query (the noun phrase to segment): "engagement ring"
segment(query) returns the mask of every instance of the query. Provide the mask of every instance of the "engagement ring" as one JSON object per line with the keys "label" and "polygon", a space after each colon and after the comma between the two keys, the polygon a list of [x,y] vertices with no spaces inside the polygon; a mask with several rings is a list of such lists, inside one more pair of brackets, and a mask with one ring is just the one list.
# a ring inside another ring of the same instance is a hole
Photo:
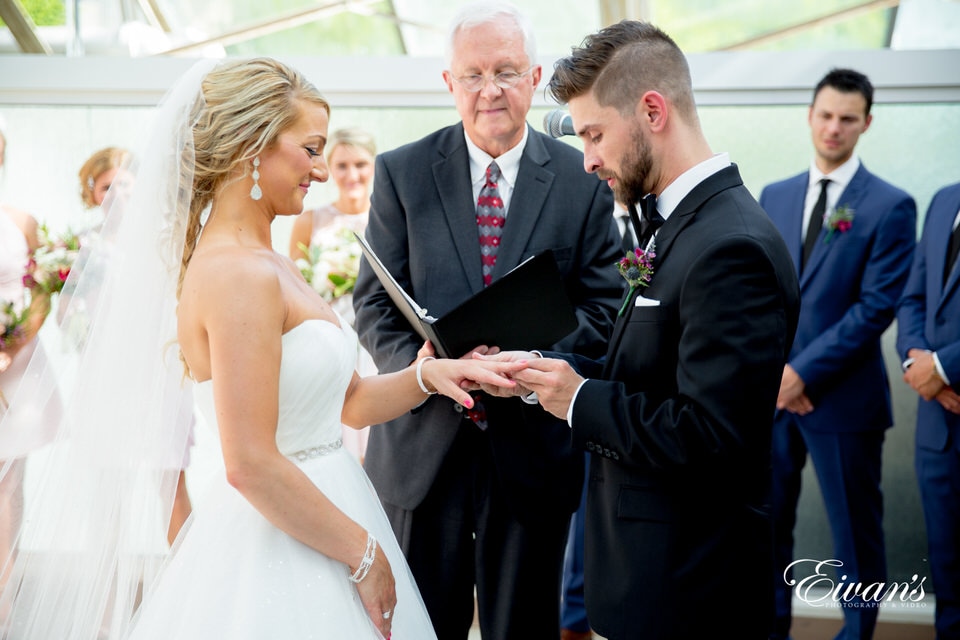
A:
{"label": "engagement ring", "polygon": [[382,613],[383,619],[387,620],[388,619],[391,617],[391,611],[387,611]]}

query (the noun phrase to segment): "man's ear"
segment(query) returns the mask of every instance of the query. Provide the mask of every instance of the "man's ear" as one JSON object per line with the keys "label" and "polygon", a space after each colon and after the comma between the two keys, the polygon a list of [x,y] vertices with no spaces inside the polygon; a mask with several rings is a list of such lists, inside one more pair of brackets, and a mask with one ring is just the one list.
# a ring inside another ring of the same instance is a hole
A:
{"label": "man's ear", "polygon": [[638,102],[636,110],[636,115],[639,121],[645,123],[651,132],[658,132],[663,130],[666,125],[668,114],[668,105],[666,100],[662,94],[656,91],[651,90],[644,93]]}

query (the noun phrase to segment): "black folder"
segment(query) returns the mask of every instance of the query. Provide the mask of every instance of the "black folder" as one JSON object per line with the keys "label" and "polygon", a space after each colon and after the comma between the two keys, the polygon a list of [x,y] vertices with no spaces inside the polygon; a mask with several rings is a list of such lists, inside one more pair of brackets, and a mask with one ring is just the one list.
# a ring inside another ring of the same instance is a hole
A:
{"label": "black folder", "polygon": [[439,357],[458,358],[478,345],[496,346],[503,350],[548,348],[578,327],[575,311],[568,297],[552,251],[548,250],[529,258],[482,290],[439,318],[433,317],[402,289],[363,237],[355,233],[367,260],[395,305],[422,339],[431,341]]}

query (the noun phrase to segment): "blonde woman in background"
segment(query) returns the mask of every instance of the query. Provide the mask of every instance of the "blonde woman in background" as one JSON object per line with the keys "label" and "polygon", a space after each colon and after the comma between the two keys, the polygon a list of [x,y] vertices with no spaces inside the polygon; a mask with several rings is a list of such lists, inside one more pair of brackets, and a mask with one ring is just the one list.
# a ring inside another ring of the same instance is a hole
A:
{"label": "blonde woman in background", "polygon": [[[330,177],[336,184],[338,193],[336,201],[315,209],[304,211],[294,222],[290,243],[290,256],[294,259],[309,257],[300,246],[318,246],[321,239],[346,228],[362,234],[367,226],[376,147],[372,135],[361,129],[353,127],[339,129],[333,132],[328,143],[327,159],[330,170]],[[348,309],[350,305],[341,305]]]}
{"label": "blonde woman in background", "polygon": [[[360,256],[360,246],[352,237],[351,231],[363,235],[368,222],[376,146],[372,135],[357,126],[335,130],[328,141],[327,158],[331,178],[337,186],[337,200],[318,208],[305,211],[295,220],[291,235],[289,255],[294,260],[309,260],[311,250],[321,263],[325,262],[324,254],[337,257],[330,260],[338,263],[343,257],[350,263],[351,277],[355,278]],[[326,267],[314,270],[320,282],[312,282],[314,288],[321,292],[344,319],[353,325],[354,319],[352,285],[349,292],[339,295],[327,288]],[[347,427],[343,431],[344,446],[363,462],[370,428],[359,430]],[[358,373],[362,376],[377,374],[377,370],[373,360],[363,348],[359,347]],[[337,266],[331,265],[334,272]]]}
{"label": "blonde woman in background", "polygon": [[[117,147],[105,147],[93,153],[84,163],[79,171],[80,195],[82,203],[85,209],[90,210],[100,207],[122,168],[132,157],[128,150]],[[96,230],[102,224],[102,219],[86,219],[78,232],[82,235],[91,230]]]}

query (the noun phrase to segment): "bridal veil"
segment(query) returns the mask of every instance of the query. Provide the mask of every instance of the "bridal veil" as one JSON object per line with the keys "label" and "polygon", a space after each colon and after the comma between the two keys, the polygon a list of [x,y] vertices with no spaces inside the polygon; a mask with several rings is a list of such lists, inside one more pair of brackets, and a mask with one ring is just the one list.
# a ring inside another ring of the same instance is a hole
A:
{"label": "bridal veil", "polygon": [[[192,125],[201,102],[201,81],[217,62],[204,60],[194,65],[173,87],[154,112],[152,123],[128,168],[133,186],[109,195],[104,226],[97,240],[83,247],[65,288],[66,319],[82,318],[86,337],[76,352],[34,358],[0,423],[0,460],[14,459],[32,451],[42,452],[43,463],[27,466],[31,481],[17,553],[0,560],[0,575],[8,576],[0,598],[0,638],[23,640],[69,640],[118,639],[124,637],[144,586],[149,583],[165,551],[165,535],[178,473],[165,462],[169,451],[184,451],[187,432],[174,428],[187,383],[176,343],[176,291],[193,182]],[[61,422],[38,430],[31,414],[46,403],[58,386],[64,405]]]}

